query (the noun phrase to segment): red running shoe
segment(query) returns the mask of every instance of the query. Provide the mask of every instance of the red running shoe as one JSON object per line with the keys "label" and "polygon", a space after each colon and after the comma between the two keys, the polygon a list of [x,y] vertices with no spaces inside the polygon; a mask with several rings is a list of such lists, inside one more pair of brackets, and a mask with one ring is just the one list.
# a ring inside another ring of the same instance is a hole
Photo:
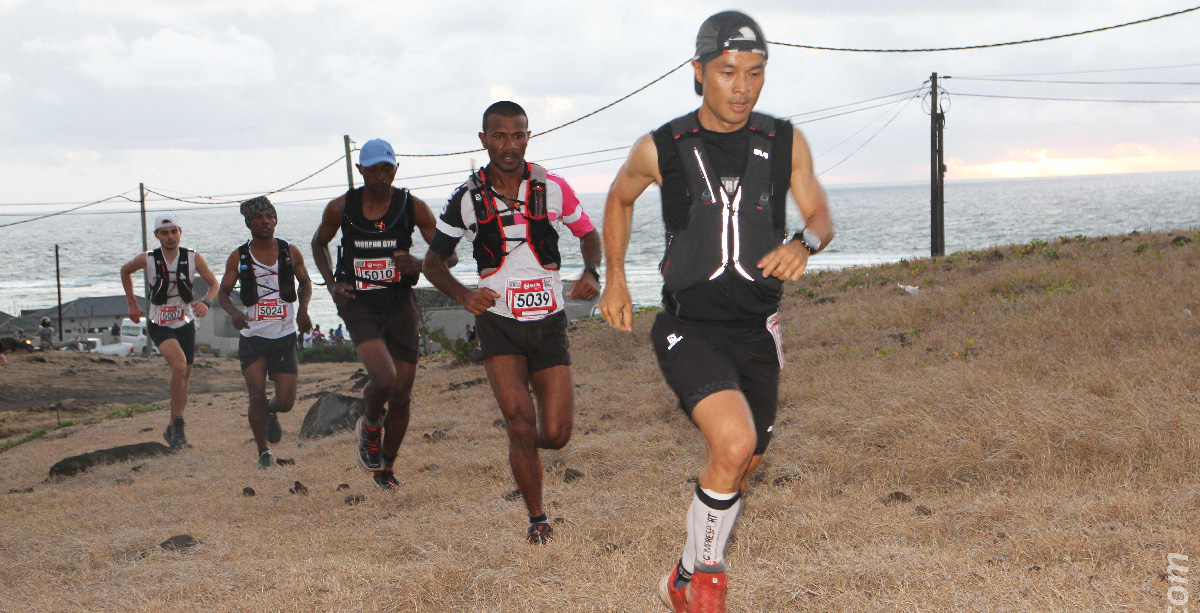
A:
{"label": "red running shoe", "polygon": [[380,450],[380,443],[382,436],[382,427],[367,427],[365,423],[365,417],[360,417],[355,428],[358,439],[358,451],[357,455],[360,462],[365,469],[371,471],[378,471],[383,469]]}
{"label": "red running shoe", "polygon": [[659,584],[659,595],[663,603],[675,613],[687,613],[687,594],[688,582],[683,583],[681,587],[676,587],[679,568],[679,564],[677,563],[672,568],[662,579]]}
{"label": "red running shoe", "polygon": [[689,585],[687,609],[687,613],[726,613],[727,576],[725,572],[715,573],[707,573],[698,571],[693,573],[693,578]]}

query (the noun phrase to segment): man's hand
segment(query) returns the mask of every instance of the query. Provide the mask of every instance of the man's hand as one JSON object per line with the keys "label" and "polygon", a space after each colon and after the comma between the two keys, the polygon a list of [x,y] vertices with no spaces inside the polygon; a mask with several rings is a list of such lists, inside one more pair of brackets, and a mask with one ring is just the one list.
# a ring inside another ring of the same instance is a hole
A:
{"label": "man's hand", "polygon": [[399,250],[394,252],[392,258],[396,268],[403,275],[419,274],[422,270],[422,260],[411,256],[407,251]]}
{"label": "man's hand", "polygon": [[579,280],[575,282],[567,293],[565,297],[589,301],[600,294],[599,279],[594,276],[591,272],[585,271],[581,276]]}
{"label": "man's hand", "polygon": [[470,292],[460,303],[473,315],[480,316],[491,307],[495,305],[497,300],[501,297],[498,293],[490,289],[484,288]]}
{"label": "man's hand", "polygon": [[297,313],[296,322],[299,332],[306,333],[312,329],[312,322],[306,309],[302,309]]}
{"label": "man's hand", "polygon": [[601,316],[608,324],[614,328],[628,332],[632,332],[632,302],[626,286],[622,284],[616,285],[610,284],[601,297],[598,305]]}
{"label": "man's hand", "polygon": [[136,324],[139,323],[142,315],[142,312],[139,305],[135,302],[130,302],[129,307],[128,314],[131,321]]}
{"label": "man's hand", "polygon": [[248,328],[248,319],[245,314],[239,311],[231,314],[231,321],[236,330],[242,330]]}
{"label": "man's hand", "polygon": [[799,279],[806,268],[809,255],[808,249],[798,239],[778,247],[761,259],[757,265],[762,271],[762,278],[773,276],[784,281],[794,281]]}
{"label": "man's hand", "polygon": [[337,306],[345,306],[351,300],[355,298],[354,290],[351,284],[343,282],[335,282],[326,286],[331,294],[334,302]]}
{"label": "man's hand", "polygon": [[208,306],[202,302],[197,301],[197,302],[192,303],[193,311],[196,317],[201,318],[205,317],[208,312]]}

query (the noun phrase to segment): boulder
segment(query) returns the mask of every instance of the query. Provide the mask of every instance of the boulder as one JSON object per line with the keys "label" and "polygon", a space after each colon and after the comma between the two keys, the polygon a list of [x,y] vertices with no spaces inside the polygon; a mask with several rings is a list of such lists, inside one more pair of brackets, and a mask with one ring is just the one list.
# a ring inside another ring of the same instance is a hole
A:
{"label": "boulder", "polygon": [[66,477],[73,476],[94,466],[170,454],[174,451],[162,443],[152,442],[143,442],[115,447],[82,454],[65,458],[52,466],[49,472],[50,477]]}
{"label": "boulder", "polygon": [[335,393],[325,393],[319,397],[306,414],[300,430],[300,438],[318,438],[328,436],[339,431],[351,429],[359,417],[365,413],[365,406],[362,399]]}

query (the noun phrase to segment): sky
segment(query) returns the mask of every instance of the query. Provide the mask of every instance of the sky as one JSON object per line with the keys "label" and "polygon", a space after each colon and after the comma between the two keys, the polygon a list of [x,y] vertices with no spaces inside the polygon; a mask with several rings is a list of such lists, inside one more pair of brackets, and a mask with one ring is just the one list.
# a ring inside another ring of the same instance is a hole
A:
{"label": "sky", "polygon": [[[343,134],[360,144],[376,136],[390,141],[398,153],[429,154],[476,149],[481,111],[499,98],[524,104],[535,132],[578,118],[641,87],[690,58],[698,25],[711,13],[735,7],[756,18],[770,41],[855,48],[917,48],[997,43],[1093,29],[1191,8],[1195,0],[1058,0],[948,0],[747,1],[737,5],[699,0],[575,2],[548,1],[202,0],[0,0],[0,211],[50,211],[119,194],[136,198],[139,182],[162,194],[217,203],[287,186],[337,160],[344,152]],[[1067,39],[1009,47],[953,52],[890,54],[833,52],[772,46],[759,111],[793,116],[810,143],[822,183],[828,186],[929,180],[929,99],[908,95],[822,112],[811,112],[916,90],[936,71],[942,78],[948,180],[1200,169],[1200,104],[1129,104],[983,98],[965,94],[1101,99],[1200,100],[1199,11],[1164,20]],[[699,105],[687,67],[606,111],[530,142],[528,158],[538,160],[628,146],[640,135]],[[432,203],[442,201],[481,153],[435,158],[401,158],[399,177],[451,172],[451,175],[400,180]],[[546,161],[581,192],[605,192],[625,149]],[[328,200],[347,184],[343,161],[299,185],[322,188],[275,195],[277,202]],[[1138,85],[1095,85],[966,80],[968,76],[1031,74],[1024,79],[1155,82]],[[38,202],[37,209],[10,206]]]}

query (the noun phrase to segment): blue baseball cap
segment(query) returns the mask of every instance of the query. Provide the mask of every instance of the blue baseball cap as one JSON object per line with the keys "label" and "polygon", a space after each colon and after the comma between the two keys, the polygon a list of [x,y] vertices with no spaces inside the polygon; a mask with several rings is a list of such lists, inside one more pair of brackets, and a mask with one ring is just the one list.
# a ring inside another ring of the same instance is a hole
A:
{"label": "blue baseball cap", "polygon": [[359,158],[359,164],[365,168],[368,168],[377,164],[386,162],[394,167],[398,166],[392,146],[387,142],[381,139],[373,139],[365,143],[361,148]]}

